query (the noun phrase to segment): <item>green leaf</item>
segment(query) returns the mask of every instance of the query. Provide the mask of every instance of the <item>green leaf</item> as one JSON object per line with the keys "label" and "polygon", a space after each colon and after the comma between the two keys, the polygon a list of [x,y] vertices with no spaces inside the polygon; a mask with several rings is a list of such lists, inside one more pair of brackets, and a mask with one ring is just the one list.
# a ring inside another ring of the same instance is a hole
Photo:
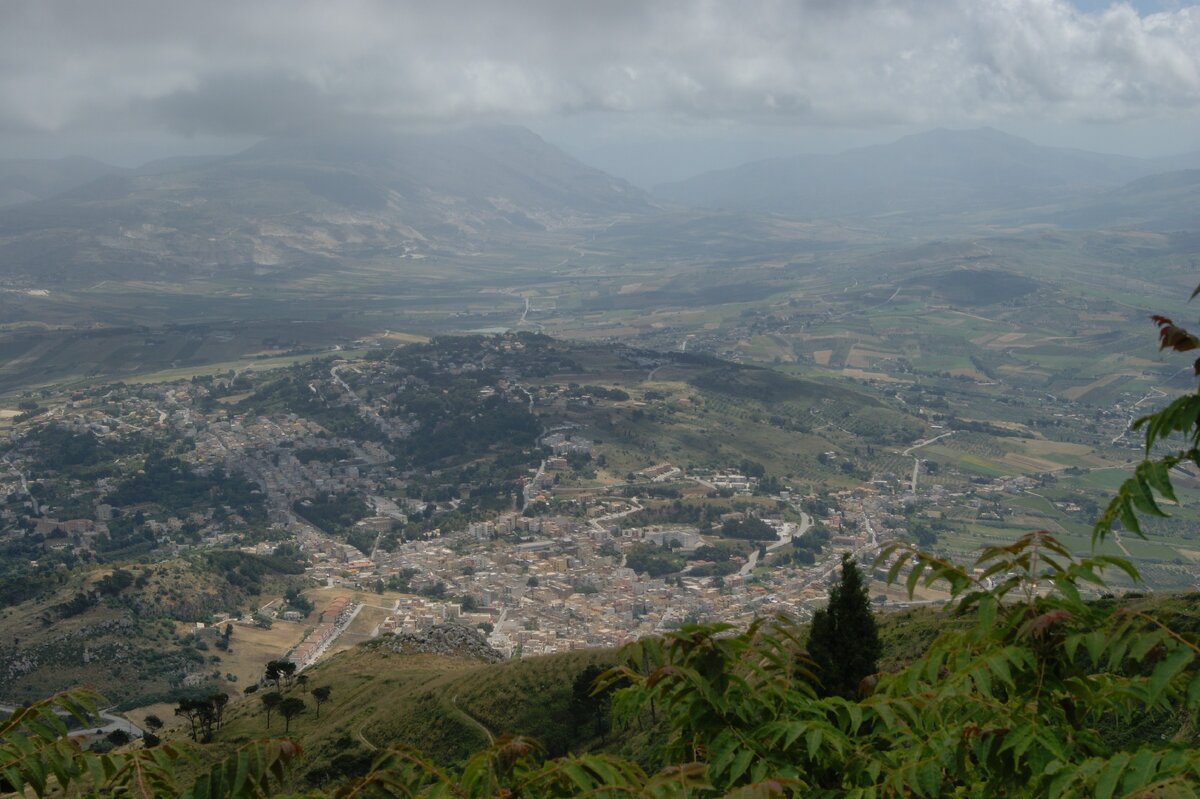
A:
{"label": "green leaf", "polygon": [[1114,757],[1102,771],[1096,781],[1094,799],[1111,799],[1116,788],[1121,774],[1129,760],[1129,754],[1121,753]]}
{"label": "green leaf", "polygon": [[1161,517],[1168,515],[1161,510],[1155,501],[1149,486],[1145,481],[1143,470],[1139,469],[1128,483],[1132,502],[1143,513]]}
{"label": "green leaf", "polygon": [[1169,473],[1170,469],[1167,464],[1161,461],[1149,462],[1146,472],[1147,482],[1164,497],[1178,504],[1178,499],[1174,493]]}
{"label": "green leaf", "polygon": [[1152,703],[1157,702],[1170,681],[1187,667],[1194,660],[1194,653],[1189,649],[1179,647],[1172,650],[1163,661],[1154,668],[1147,685],[1148,699]]}
{"label": "green leaf", "polygon": [[1194,710],[1200,706],[1200,670],[1191,679],[1188,686],[1186,696],[1186,704],[1189,709]]}
{"label": "green leaf", "polygon": [[815,760],[823,739],[823,734],[820,729],[812,728],[805,734],[805,738],[807,754],[810,760]]}
{"label": "green leaf", "polygon": [[1150,650],[1162,642],[1165,638],[1166,634],[1164,630],[1160,628],[1141,634],[1130,649],[1129,654],[1134,660],[1141,661]]}
{"label": "green leaf", "polygon": [[715,775],[719,775],[725,772],[729,767],[737,752],[732,746],[727,745],[715,753],[715,757],[710,760],[711,764],[710,770]]}
{"label": "green leaf", "polygon": [[942,775],[940,766],[935,761],[926,761],[917,768],[917,783],[923,795],[933,797],[938,795],[941,789]]}
{"label": "green leaf", "polygon": [[1046,793],[1047,799],[1058,799],[1078,776],[1078,772],[1073,768],[1069,768],[1061,771],[1051,782]]}
{"label": "green leaf", "polygon": [[915,591],[925,566],[923,561],[912,566],[910,573],[906,581],[906,587],[907,593],[910,599],[914,596]]}
{"label": "green leaf", "polygon": [[748,768],[754,757],[754,752],[749,749],[743,749],[736,756],[730,769],[729,778],[729,782],[734,782],[741,778]]}
{"label": "green leaf", "polygon": [[1147,749],[1141,749],[1134,756],[1127,766],[1121,785],[1122,794],[1128,794],[1147,785],[1154,777],[1156,762],[1158,758],[1155,753]]}
{"label": "green leaf", "polygon": [[1127,481],[1118,498],[1120,502],[1119,508],[1122,525],[1129,531],[1144,538],[1139,522],[1130,504],[1129,494],[1127,490],[1131,491],[1132,489],[1129,485],[1131,481]]}

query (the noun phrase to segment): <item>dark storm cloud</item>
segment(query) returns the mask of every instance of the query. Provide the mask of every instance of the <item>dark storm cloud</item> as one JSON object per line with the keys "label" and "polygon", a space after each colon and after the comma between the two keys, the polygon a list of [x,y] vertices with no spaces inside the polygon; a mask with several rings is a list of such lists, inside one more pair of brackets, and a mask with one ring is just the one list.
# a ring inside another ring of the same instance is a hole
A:
{"label": "dark storm cloud", "polygon": [[1124,120],[1193,112],[1200,104],[1200,10],[1186,8],[1143,16],[1125,4],[1086,14],[1062,0],[761,0],[757,2],[562,2],[369,2],[57,2],[6,2],[0,16],[0,128],[54,131],[149,126],[185,134],[272,134],[340,119],[412,122],[473,119],[550,117],[597,111],[695,120],[854,126],[1024,119],[1065,121]]}
{"label": "dark storm cloud", "polygon": [[310,82],[298,76],[280,72],[248,72],[204,76],[195,88],[180,89],[144,102],[142,109],[149,118],[162,122],[170,131],[189,135],[208,133],[225,136],[282,134],[345,118],[346,113],[338,96],[323,91]]}

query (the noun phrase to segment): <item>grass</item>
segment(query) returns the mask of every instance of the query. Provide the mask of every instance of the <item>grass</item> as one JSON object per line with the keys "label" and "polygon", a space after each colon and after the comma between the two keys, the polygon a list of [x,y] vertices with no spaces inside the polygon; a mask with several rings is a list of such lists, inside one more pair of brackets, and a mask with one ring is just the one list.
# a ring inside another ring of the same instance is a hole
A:
{"label": "grass", "polygon": [[[444,764],[456,762],[489,742],[485,730],[497,736],[506,732],[532,735],[556,752],[591,744],[586,734],[576,734],[570,716],[569,703],[574,680],[589,664],[613,665],[613,651],[593,650],[486,665],[471,659],[425,655],[401,655],[367,647],[353,647],[306,671],[309,689],[326,685],[332,689],[331,700],[321,706],[319,720],[312,698],[296,687],[290,692],[308,702],[310,709],[293,721],[290,733],[302,746],[306,756],[298,772],[298,781],[319,784],[340,757],[369,757],[375,749],[398,743],[415,747]],[[275,713],[268,731],[260,699],[253,695],[232,703],[225,728],[220,734],[216,748],[221,752],[243,741],[283,732],[282,720]]]}
{"label": "grass", "polygon": [[[633,728],[596,739],[590,729],[576,729],[569,710],[573,682],[588,665],[614,666],[619,652],[602,648],[489,665],[471,659],[428,655],[401,655],[369,647],[354,647],[307,671],[309,688],[329,686],[333,693],[317,714],[311,695],[296,687],[289,692],[304,699],[310,708],[292,722],[289,736],[301,745],[303,754],[294,771],[294,790],[318,786],[326,781],[361,775],[378,750],[397,744],[416,748],[440,765],[452,765],[504,733],[530,735],[540,740],[550,755],[600,749],[644,757],[651,743]],[[967,619],[932,606],[881,613],[877,616],[883,648],[880,670],[895,671],[921,656],[934,639],[951,627],[968,623]],[[218,757],[242,742],[283,733],[283,723],[276,713],[268,730],[260,698],[253,696],[235,699],[226,712],[227,722],[206,756]],[[1125,602],[1172,625],[1195,625],[1200,594],[1159,594]],[[179,736],[185,733],[178,725],[167,735]]]}

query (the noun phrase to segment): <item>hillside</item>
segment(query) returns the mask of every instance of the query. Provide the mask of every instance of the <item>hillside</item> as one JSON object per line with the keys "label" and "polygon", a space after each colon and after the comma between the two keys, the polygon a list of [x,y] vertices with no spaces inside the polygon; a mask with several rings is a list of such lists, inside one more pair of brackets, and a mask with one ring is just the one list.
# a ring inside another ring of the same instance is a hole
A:
{"label": "hillside", "polygon": [[655,188],[657,199],[687,206],[775,213],[809,219],[896,216],[911,222],[985,212],[1006,212],[1083,198],[1098,188],[1112,188],[1164,169],[1156,162],[1070,149],[1045,147],[989,128],[963,131],[935,130],[902,138],[890,144],[855,149],[828,156],[805,155],[753,162],[731,169],[701,175]]}
{"label": "hillside", "polygon": [[206,276],[249,277],[385,258],[389,263],[479,250],[491,242],[528,238],[594,217],[645,212],[649,207],[639,190],[576,161],[523,128],[491,127],[420,133],[379,133],[268,140],[236,155],[217,159],[178,159],[146,168],[105,175],[53,198],[0,211],[0,253],[6,273],[67,281],[157,277],[194,278]]}
{"label": "hillside", "polygon": [[[297,788],[342,782],[363,772],[377,751],[396,744],[416,748],[443,767],[454,765],[506,733],[538,738],[552,757],[580,751],[608,751],[628,757],[653,770],[654,726],[650,721],[597,735],[596,729],[571,708],[574,683],[588,667],[610,668],[621,660],[616,650],[590,650],[488,665],[472,658],[429,655],[399,655],[377,646],[362,646],[342,653],[306,672],[308,687],[287,692],[304,700],[308,709],[291,723],[290,735],[301,744],[303,755],[294,773]],[[880,667],[883,672],[897,672],[918,659],[939,635],[970,625],[968,620],[949,616],[939,609],[923,608],[877,615],[884,652]],[[253,695],[235,700],[226,713],[228,721],[211,748],[215,757],[233,745],[268,733],[261,701]],[[1129,599],[1122,604],[1131,610],[1146,613],[1180,631],[1194,630],[1199,622],[1196,594]],[[1194,739],[1195,731],[1171,713],[1144,712],[1137,723],[1128,726],[1108,725],[1101,733],[1124,746],[1154,738],[1167,729],[1178,731],[1181,741]],[[321,705],[319,719],[311,693],[319,685],[332,688],[330,698]],[[284,724],[276,714],[269,731],[279,735]]]}
{"label": "hillside", "polygon": [[[577,731],[571,717],[570,704],[573,682],[589,665],[611,666],[615,661],[613,651],[595,650],[487,665],[470,658],[429,655],[400,655],[381,648],[358,647],[334,657],[306,672],[308,687],[331,686],[331,698],[321,706],[319,720],[312,697],[293,689],[310,708],[292,724],[291,732],[307,754],[296,776],[303,782],[317,785],[360,773],[378,750],[397,743],[417,748],[440,763],[450,765],[489,743],[489,736],[508,731],[534,735],[555,754],[562,754],[591,738]],[[230,706],[227,725],[216,740],[218,745],[256,738],[267,732],[265,714],[258,696],[252,695]],[[271,731],[279,735],[284,727],[277,714],[272,720]]]}
{"label": "hillside", "polygon": [[[265,630],[238,622],[238,611],[255,607],[264,589],[277,596],[300,570],[295,563],[238,553],[211,553],[203,556],[89,570],[61,575],[62,583],[58,590],[0,610],[0,624],[6,645],[0,654],[0,701],[31,701],[72,687],[87,686],[103,693],[112,702],[131,707],[162,701],[188,688],[195,690],[245,679],[301,633],[300,627]],[[219,645],[224,626],[203,625],[228,613],[235,626],[225,648]]]}
{"label": "hillside", "polygon": [[1153,231],[1195,231],[1200,220],[1200,169],[1188,169],[1147,176],[1078,203],[1068,209],[1048,215],[1049,220],[1067,227],[1087,228],[1104,227],[1132,228]]}
{"label": "hillside", "polygon": [[119,172],[119,168],[89,158],[73,157],[57,159],[20,159],[0,160],[0,208],[43,200],[70,190],[107,175]]}

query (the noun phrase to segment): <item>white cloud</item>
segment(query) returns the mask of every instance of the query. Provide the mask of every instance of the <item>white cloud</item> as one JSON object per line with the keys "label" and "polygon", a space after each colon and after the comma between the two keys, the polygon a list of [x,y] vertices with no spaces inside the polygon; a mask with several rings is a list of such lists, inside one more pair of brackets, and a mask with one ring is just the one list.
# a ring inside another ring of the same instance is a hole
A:
{"label": "white cloud", "polygon": [[308,2],[59,2],[5,3],[0,17],[0,128],[54,130],[131,127],[203,134],[268,134],[340,118],[409,121],[551,117],[596,111],[761,125],[871,126],[1020,121],[1081,122],[1166,118],[1200,108],[1200,10],[1193,7],[1142,16],[1125,4],[1088,14],[1061,0],[811,0],[604,2],[374,2],[363,0]]}

